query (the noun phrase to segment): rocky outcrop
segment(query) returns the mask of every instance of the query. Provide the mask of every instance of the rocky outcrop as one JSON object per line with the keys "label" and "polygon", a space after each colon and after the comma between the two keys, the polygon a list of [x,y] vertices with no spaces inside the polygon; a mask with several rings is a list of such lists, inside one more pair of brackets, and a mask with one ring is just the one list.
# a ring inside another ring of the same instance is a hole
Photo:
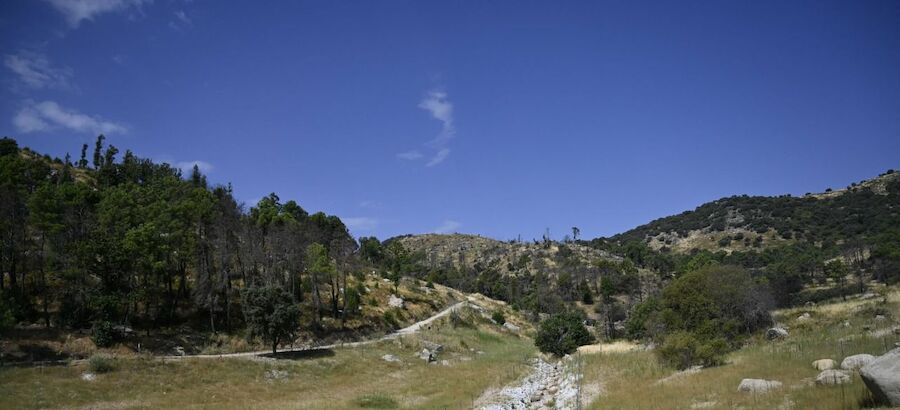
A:
{"label": "rocky outcrop", "polygon": [[738,391],[742,392],[757,393],[765,393],[782,387],[782,383],[778,381],[759,379],[743,379],[738,386]]}
{"label": "rocky outcrop", "polygon": [[834,368],[836,364],[834,360],[830,359],[820,359],[812,362],[812,366],[816,369],[822,371],[829,370]]}
{"label": "rocky outcrop", "polygon": [[769,340],[775,340],[787,338],[789,334],[787,330],[781,327],[774,327],[769,329],[766,333],[766,338]]}
{"label": "rocky outcrop", "polygon": [[391,294],[389,298],[388,303],[389,306],[393,308],[403,308],[404,306],[404,299],[395,295]]}
{"label": "rocky outcrop", "polygon": [[893,406],[900,406],[900,348],[891,351],[875,359],[860,369],[860,374],[864,382],[872,393],[874,397],[882,403],[889,404]]}
{"label": "rocky outcrop", "polygon": [[841,368],[845,370],[857,370],[868,364],[876,358],[869,354],[858,354],[844,358],[841,364]]}
{"label": "rocky outcrop", "polygon": [[438,354],[443,351],[443,345],[423,340],[422,343],[424,347],[418,355],[419,358],[424,360],[428,363],[432,363],[437,361]]}
{"label": "rocky outcrop", "polygon": [[817,376],[815,380],[816,384],[823,385],[838,385],[848,383],[852,381],[850,374],[846,371],[836,370],[824,370]]}

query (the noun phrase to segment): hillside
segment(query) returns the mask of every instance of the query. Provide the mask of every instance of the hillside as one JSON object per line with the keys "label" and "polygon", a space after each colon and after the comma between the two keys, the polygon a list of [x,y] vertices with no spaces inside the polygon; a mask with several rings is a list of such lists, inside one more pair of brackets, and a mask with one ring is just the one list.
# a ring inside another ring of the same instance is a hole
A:
{"label": "hillside", "polygon": [[772,197],[743,195],[724,198],[701,205],[694,210],[658,219],[609,238],[609,242],[620,244],[636,241],[646,242],[651,249],[686,253],[695,249],[726,252],[750,250],[800,242],[809,243],[825,250],[849,241],[870,238],[900,225],[900,173],[889,171],[875,178],[852,184],[844,189],[795,197],[789,195]]}
{"label": "hillside", "polygon": [[476,235],[456,234],[427,234],[396,237],[406,249],[419,254],[426,266],[434,268],[453,268],[457,269],[474,268],[478,270],[492,269],[504,275],[513,275],[523,272],[540,272],[554,277],[562,270],[577,266],[589,266],[600,260],[620,261],[623,259],[604,251],[574,243],[560,243],[554,242],[540,243],[518,242],[505,242]]}

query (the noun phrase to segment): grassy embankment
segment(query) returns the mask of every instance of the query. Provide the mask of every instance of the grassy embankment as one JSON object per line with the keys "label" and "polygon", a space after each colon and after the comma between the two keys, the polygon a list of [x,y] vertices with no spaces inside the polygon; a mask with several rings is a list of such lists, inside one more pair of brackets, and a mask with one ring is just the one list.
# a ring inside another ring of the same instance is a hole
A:
{"label": "grassy embankment", "polygon": [[[776,321],[789,327],[790,335],[786,340],[771,342],[759,335],[748,342],[747,346],[729,355],[725,365],[671,378],[665,384],[658,381],[673,374],[674,370],[660,365],[651,351],[614,352],[584,355],[585,384],[600,383],[604,392],[589,408],[644,409],[738,408],[753,409],[793,408],[798,409],[855,409],[864,407],[870,396],[859,376],[854,371],[852,384],[840,386],[818,386],[813,381],[819,372],[810,365],[814,360],[829,358],[839,363],[846,356],[861,353],[877,355],[891,349],[900,337],[889,330],[900,318],[900,291],[895,289],[884,299],[839,301],[814,307],[789,309],[775,312]],[[784,387],[769,394],[751,394],[736,391],[742,378],[756,378],[781,381]],[[798,319],[805,312],[810,312],[810,319]],[[874,320],[877,314],[885,315],[887,320]]]}
{"label": "grassy embankment", "polygon": [[[90,369],[88,362],[61,367],[0,369],[0,407],[7,409],[28,408],[123,408],[139,407],[160,408],[423,408],[468,408],[487,385],[501,386],[522,376],[528,370],[527,359],[535,354],[531,339],[506,332],[477,313],[466,310],[461,314],[441,319],[420,334],[358,348],[342,348],[280,359],[190,359],[168,362],[147,358],[120,358],[112,361],[113,371],[97,374],[94,381],[81,380],[82,374]],[[450,365],[426,364],[415,356],[422,348],[421,340],[442,343],[445,347],[438,360],[448,360]],[[402,362],[389,362],[382,359],[387,353],[396,356]]]}

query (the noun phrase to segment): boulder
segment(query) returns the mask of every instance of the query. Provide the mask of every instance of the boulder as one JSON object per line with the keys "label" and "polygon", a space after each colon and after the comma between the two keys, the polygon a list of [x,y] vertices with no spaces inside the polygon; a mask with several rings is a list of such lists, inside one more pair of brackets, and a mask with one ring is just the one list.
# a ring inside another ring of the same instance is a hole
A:
{"label": "boulder", "polygon": [[858,354],[844,358],[841,364],[841,368],[847,370],[857,370],[868,364],[876,358],[869,354]]}
{"label": "boulder", "polygon": [[436,355],[429,350],[427,349],[423,349],[417,356],[421,359],[425,360],[428,363],[435,362],[436,360]]}
{"label": "boulder", "polygon": [[845,371],[837,370],[824,370],[817,376],[815,380],[817,384],[822,385],[838,385],[848,383],[850,383],[852,380],[849,373]]}
{"label": "boulder", "polygon": [[395,308],[403,308],[404,304],[404,299],[395,295],[391,294],[389,298],[388,303],[389,306]]}
{"label": "boulder", "polygon": [[806,321],[810,319],[811,319],[811,315],[807,312],[805,313],[804,313],[797,318],[798,321]]}
{"label": "boulder", "polygon": [[505,322],[503,326],[505,328],[513,332],[518,332],[520,331],[520,327],[513,324],[509,322]]}
{"label": "boulder", "polygon": [[875,317],[875,321],[885,321],[888,319],[883,315],[876,315]]}
{"label": "boulder", "polygon": [[742,392],[759,393],[766,393],[772,390],[781,388],[782,384],[781,382],[772,380],[756,379],[743,379],[738,386],[738,391]]}
{"label": "boulder", "polygon": [[400,362],[400,360],[398,357],[391,354],[386,354],[382,356],[382,358],[383,360],[389,362]]}
{"label": "boulder", "polygon": [[427,349],[433,353],[439,353],[443,351],[444,346],[440,344],[424,340],[423,339],[422,343],[425,347]]}
{"label": "boulder", "polygon": [[96,375],[94,373],[88,372],[86,372],[81,375],[81,379],[85,381],[93,381],[96,379]]}
{"label": "boulder", "polygon": [[787,330],[781,327],[774,327],[769,329],[766,333],[766,338],[769,340],[773,340],[786,338],[789,335]]}
{"label": "boulder", "polygon": [[896,348],[875,359],[860,369],[860,374],[865,384],[872,393],[875,398],[880,402],[894,406],[900,406],[900,348]]}
{"label": "boulder", "polygon": [[812,366],[816,369],[822,371],[829,370],[834,368],[836,364],[834,360],[830,359],[820,359],[812,362]]}

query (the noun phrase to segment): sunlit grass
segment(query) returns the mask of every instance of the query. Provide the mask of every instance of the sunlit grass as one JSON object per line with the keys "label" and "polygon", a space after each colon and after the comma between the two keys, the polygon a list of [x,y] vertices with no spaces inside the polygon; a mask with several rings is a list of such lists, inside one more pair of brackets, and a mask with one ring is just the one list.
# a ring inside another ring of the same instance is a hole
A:
{"label": "sunlit grass", "polygon": [[[792,408],[799,409],[858,409],[869,400],[869,393],[858,375],[854,373],[852,384],[828,387],[815,385],[814,379],[818,373],[810,364],[816,359],[832,358],[839,363],[844,357],[859,353],[881,354],[893,347],[900,337],[891,333],[881,337],[870,337],[868,331],[889,326],[900,316],[900,305],[894,292],[886,305],[878,300],[843,302],[805,309],[793,309],[777,312],[777,319],[789,327],[791,334],[787,340],[772,342],[756,336],[744,348],[729,355],[725,365],[707,369],[695,374],[686,374],[665,383],[657,382],[674,373],[673,369],[662,366],[651,351],[639,351],[585,355],[585,384],[600,383],[605,391],[589,408],[644,409],[738,408],[757,409]],[[757,378],[781,381],[784,387],[770,394],[749,394],[736,391],[742,378]],[[873,312],[880,307],[893,316],[893,321],[875,322]],[[808,311],[813,315],[809,320],[798,320],[799,315]]]}
{"label": "sunlit grass", "polygon": [[[528,370],[527,359],[534,355],[532,340],[498,332],[496,326],[482,323],[477,327],[452,327],[445,319],[423,334],[357,348],[336,349],[294,360],[198,359],[170,362],[144,358],[116,359],[113,372],[96,375],[95,381],[83,381],[80,375],[88,370],[86,364],[61,367],[0,369],[0,408],[119,408],[140,407],[163,408],[394,408],[469,408],[486,386],[501,386],[520,377]],[[448,360],[450,365],[428,364],[414,356],[422,347],[422,339],[446,346],[439,358]],[[381,360],[384,354],[396,355],[403,362],[394,363]],[[288,373],[281,379],[266,376],[271,369]]]}

